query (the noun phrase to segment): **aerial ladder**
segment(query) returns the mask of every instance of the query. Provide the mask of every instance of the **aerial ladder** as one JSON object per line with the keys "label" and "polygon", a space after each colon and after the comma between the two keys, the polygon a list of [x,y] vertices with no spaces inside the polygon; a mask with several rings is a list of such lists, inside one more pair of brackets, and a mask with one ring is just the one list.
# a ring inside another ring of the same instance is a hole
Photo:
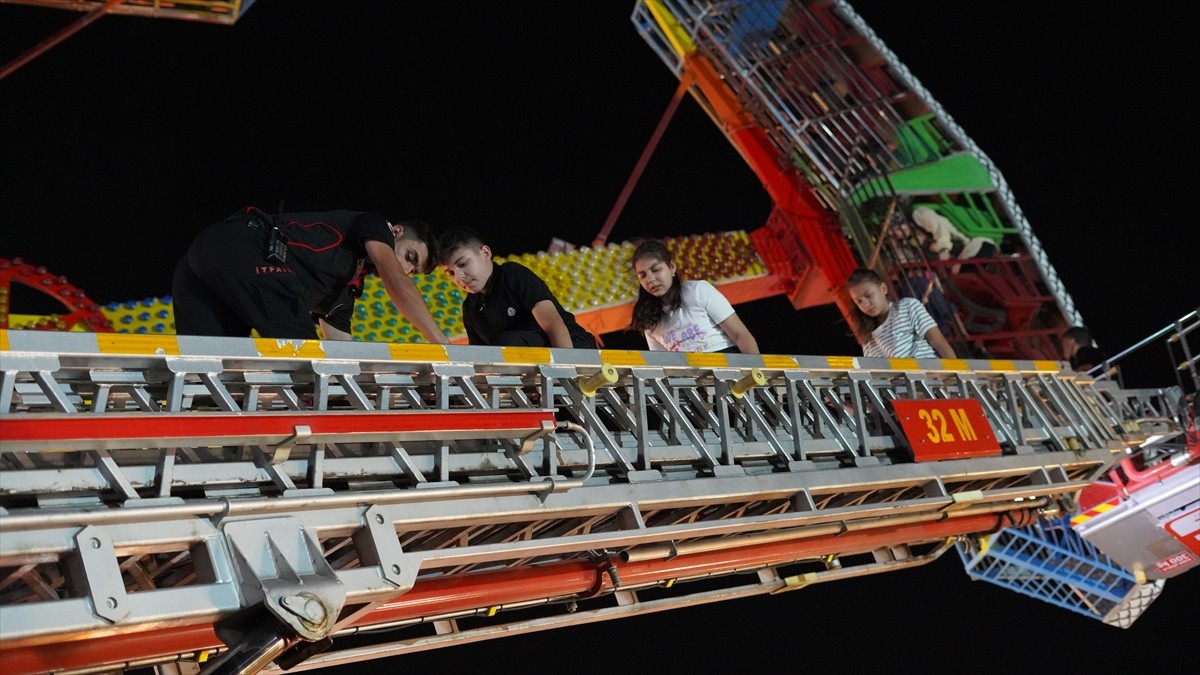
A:
{"label": "aerial ladder", "polygon": [[[382,627],[435,626],[421,647],[448,645],[477,629],[486,637],[765,593],[923,564],[951,549],[955,540],[1034,523],[1040,510],[1056,511],[1150,435],[1134,426],[1121,391],[1062,369],[1061,362],[879,359],[810,356],[695,354],[130,335],[100,332],[0,331],[0,574],[1,658],[8,674],[207,661],[208,672],[253,672],[272,663],[312,668],[371,656],[369,648],[347,656],[327,647],[339,637]],[[519,627],[458,629],[457,620],[537,607],[548,615]],[[725,589],[689,592],[689,581],[723,579]],[[639,591],[663,591],[642,602]]]}

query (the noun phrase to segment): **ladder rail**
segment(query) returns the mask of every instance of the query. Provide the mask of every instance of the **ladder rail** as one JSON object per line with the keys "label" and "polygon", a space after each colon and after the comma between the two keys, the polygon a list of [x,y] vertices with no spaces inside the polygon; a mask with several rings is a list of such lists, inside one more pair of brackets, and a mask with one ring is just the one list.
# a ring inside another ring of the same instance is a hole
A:
{"label": "ladder rail", "polygon": [[[964,370],[904,370],[887,360],[849,359],[842,370],[831,368],[828,357],[753,357],[760,365],[784,359],[797,368],[761,368],[765,382],[744,399],[730,396],[729,382],[756,368],[702,368],[675,354],[673,366],[614,368],[621,376],[598,399],[582,395],[575,382],[592,367],[479,361],[450,363],[360,362],[334,386],[325,385],[320,371],[352,369],[342,360],[312,359],[306,362],[239,357],[231,368],[217,358],[131,357],[127,363],[137,392],[124,400],[108,390],[103,408],[82,404],[96,396],[96,369],[111,377],[119,360],[105,354],[92,363],[82,355],[62,355],[56,371],[45,353],[4,352],[12,403],[0,417],[11,431],[0,444],[5,470],[0,475],[8,498],[97,490],[97,499],[112,500],[104,491],[120,484],[126,500],[137,500],[125,483],[161,496],[240,481],[264,494],[298,485],[322,490],[332,480],[390,481],[400,487],[476,477],[522,481],[557,476],[568,479],[593,460],[606,480],[624,480],[638,468],[664,475],[702,477],[717,469],[753,473],[870,463],[905,463],[908,446],[888,402],[922,396],[912,382],[937,389],[940,397],[980,399],[1005,453],[1065,448],[1068,442],[1082,442],[1086,448],[1119,448],[1133,441],[1123,437],[1127,423],[1091,389],[1088,380],[1063,372],[1057,363],[953,363]],[[523,393],[544,390],[539,396],[584,427],[588,441],[602,450],[591,460],[583,436],[561,434],[553,446],[521,448],[537,427],[553,421]],[[269,381],[286,396],[273,397],[249,382]],[[170,475],[164,480],[162,459],[172,454]],[[146,409],[146,401],[165,401],[157,413]],[[463,348],[462,357],[480,356],[473,348]],[[103,450],[103,463],[87,453]],[[263,472],[277,471],[273,484]],[[598,363],[603,352],[587,354]],[[438,422],[423,428],[419,420]]]}
{"label": "ladder rail", "polygon": [[[1106,377],[1124,358],[1167,336],[1165,341],[1179,388],[1184,389],[1184,373],[1188,374],[1193,394],[1200,391],[1200,347],[1191,346],[1191,334],[1200,327],[1200,308],[1189,312],[1090,369],[1087,373],[1097,378]],[[1180,350],[1180,354],[1177,358],[1173,351],[1177,345]]]}

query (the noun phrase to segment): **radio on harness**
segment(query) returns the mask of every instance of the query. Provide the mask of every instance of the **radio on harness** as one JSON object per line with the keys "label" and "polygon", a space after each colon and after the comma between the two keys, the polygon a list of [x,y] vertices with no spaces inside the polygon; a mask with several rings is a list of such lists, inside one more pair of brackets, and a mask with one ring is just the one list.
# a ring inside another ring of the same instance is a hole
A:
{"label": "radio on harness", "polygon": [[256,229],[262,228],[267,230],[265,253],[266,260],[277,265],[285,265],[287,261],[287,247],[289,240],[278,225],[278,221],[256,207],[250,207],[246,209],[250,217],[246,224],[249,228]]}

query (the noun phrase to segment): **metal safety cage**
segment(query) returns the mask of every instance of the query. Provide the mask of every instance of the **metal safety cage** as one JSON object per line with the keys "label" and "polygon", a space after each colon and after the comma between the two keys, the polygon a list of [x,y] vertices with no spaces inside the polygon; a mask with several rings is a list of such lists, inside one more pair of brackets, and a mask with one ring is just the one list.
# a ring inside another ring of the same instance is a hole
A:
{"label": "metal safety cage", "polygon": [[1021,528],[1008,528],[983,538],[962,538],[957,547],[969,577],[985,581],[1119,628],[1128,628],[1161,593],[1165,582],[1161,580],[1140,583],[1135,574],[1123,568],[1072,530],[1069,516],[1052,520],[1040,519],[1032,525]]}

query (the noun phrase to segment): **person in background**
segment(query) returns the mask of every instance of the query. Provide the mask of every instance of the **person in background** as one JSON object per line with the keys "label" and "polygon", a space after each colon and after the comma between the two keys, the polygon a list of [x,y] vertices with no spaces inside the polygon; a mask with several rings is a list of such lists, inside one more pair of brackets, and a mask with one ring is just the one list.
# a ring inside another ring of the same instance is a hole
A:
{"label": "person in background", "polygon": [[638,244],[630,260],[640,286],[629,329],[643,332],[650,351],[760,353],[754,337],[737,315],[729,301],[711,284],[705,280],[687,281],[680,276],[672,254],[661,240],[647,240]]}
{"label": "person in background", "polygon": [[438,241],[439,265],[452,280],[468,294],[463,303],[462,315],[469,343],[473,345],[534,346],[561,348],[595,349],[597,345],[594,336],[577,323],[573,314],[564,309],[544,281],[528,268],[514,261],[496,265],[491,249],[473,229],[456,228],[446,232]]}
{"label": "person in background", "polygon": [[[950,220],[926,206],[919,206],[912,211],[912,220],[920,230],[926,235],[924,244],[930,253],[935,254],[939,260],[981,258],[993,257],[997,250],[994,241],[986,237],[968,237],[956,228]],[[959,273],[961,265],[954,265],[951,269],[951,273]]]}
{"label": "person in background", "polygon": [[354,300],[361,294],[366,274],[377,273],[394,305],[431,343],[448,343],[410,275],[432,271],[429,225],[415,220],[392,223],[378,213],[340,210],[324,212],[269,214],[250,206],[199,232],[174,270],[172,300],[177,335],[249,336],[254,330],[263,338],[316,339],[318,323],[326,339],[350,340]]}
{"label": "person in background", "polygon": [[1061,338],[1063,353],[1074,372],[1086,372],[1104,363],[1106,357],[1103,352],[1093,345],[1093,339],[1088,329],[1082,326],[1073,326],[1065,330]]}
{"label": "person in background", "polygon": [[879,274],[867,268],[859,268],[849,276],[845,288],[854,306],[854,333],[866,357],[912,358],[955,358],[956,354],[933,319],[920,302],[914,298],[903,298],[894,302],[889,299],[887,285]]}

